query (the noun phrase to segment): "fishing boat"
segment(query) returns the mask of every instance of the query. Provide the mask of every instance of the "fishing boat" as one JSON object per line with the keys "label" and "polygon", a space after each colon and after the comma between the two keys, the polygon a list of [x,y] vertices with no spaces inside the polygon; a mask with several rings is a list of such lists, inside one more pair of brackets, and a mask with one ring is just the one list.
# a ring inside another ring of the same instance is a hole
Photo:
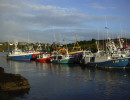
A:
{"label": "fishing boat", "polygon": [[130,68],[128,65],[129,63],[129,59],[125,56],[126,55],[122,53],[117,51],[117,48],[114,43],[110,38],[106,44],[107,50],[105,51],[99,51],[99,48],[98,50],[95,54],[94,52],[92,56],[91,53],[91,52],[86,53],[88,54],[84,53],[83,54],[84,59],[81,60],[87,61],[85,63],[86,65],[100,68]]}
{"label": "fishing boat", "polygon": [[74,57],[68,54],[68,49],[64,48],[61,48],[58,52],[57,50],[57,54],[56,52],[52,57],[52,58],[51,62],[54,63],[66,63],[67,64],[74,63]]}
{"label": "fishing boat", "polygon": [[93,57],[93,53],[89,50],[84,50],[82,56],[80,63],[83,64],[88,64],[86,63],[90,62],[90,58]]}
{"label": "fishing boat", "polygon": [[93,57],[89,59],[91,60],[87,63],[88,66],[92,66],[102,68],[129,68],[128,63],[129,63],[128,58],[120,58],[114,59],[110,57]]}
{"label": "fishing boat", "polygon": [[7,59],[10,60],[19,60],[26,61],[30,61],[33,54],[34,53],[22,52],[22,50],[17,48],[18,43],[15,43],[15,49],[13,50],[9,50],[7,55]]}
{"label": "fishing boat", "polygon": [[38,54],[36,60],[37,62],[46,63],[50,63],[52,58],[53,57],[49,55],[51,54],[44,53],[42,54]]}
{"label": "fishing boat", "polygon": [[123,57],[122,54],[116,53],[115,52],[112,54],[106,54],[105,52],[101,52],[97,54],[95,53],[92,54],[91,52],[85,52],[84,54],[83,52],[83,56],[82,63],[88,65],[86,66],[90,66],[102,68],[130,68],[128,65],[129,63],[129,59],[127,57]]}

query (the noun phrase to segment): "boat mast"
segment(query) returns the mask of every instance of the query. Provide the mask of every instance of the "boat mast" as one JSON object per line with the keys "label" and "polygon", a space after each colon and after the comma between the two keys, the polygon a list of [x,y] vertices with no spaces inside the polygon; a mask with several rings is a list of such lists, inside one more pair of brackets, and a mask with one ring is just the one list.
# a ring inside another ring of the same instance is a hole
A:
{"label": "boat mast", "polygon": [[67,48],[66,39],[64,37],[64,45],[66,45],[66,50]]}
{"label": "boat mast", "polygon": [[104,31],[103,33],[103,52],[104,50]]}
{"label": "boat mast", "polygon": [[98,32],[98,42],[96,42],[97,48],[99,53],[99,30],[97,30]]}
{"label": "boat mast", "polygon": [[[107,32],[107,40],[106,40],[108,44],[108,29],[109,29],[107,25],[107,20],[105,15],[106,27],[105,28]],[[107,47],[106,45],[106,49],[107,51]]]}
{"label": "boat mast", "polygon": [[[127,35],[125,34],[125,38],[126,38],[126,47],[127,47]],[[126,32],[125,32],[126,33]]]}

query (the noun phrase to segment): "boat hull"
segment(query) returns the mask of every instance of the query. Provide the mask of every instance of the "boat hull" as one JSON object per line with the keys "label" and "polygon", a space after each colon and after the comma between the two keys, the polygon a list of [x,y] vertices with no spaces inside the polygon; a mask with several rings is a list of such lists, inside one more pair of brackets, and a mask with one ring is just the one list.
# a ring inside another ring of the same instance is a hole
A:
{"label": "boat hull", "polygon": [[53,57],[48,57],[50,58],[46,58],[36,59],[37,62],[46,63],[50,63],[52,58]]}
{"label": "boat hull", "polygon": [[29,54],[27,55],[15,55],[11,56],[13,55],[8,55],[7,58],[9,60],[19,60],[26,61],[30,61],[33,54]]}
{"label": "boat hull", "polygon": [[126,57],[128,60],[130,65],[130,57]]}
{"label": "boat hull", "polygon": [[130,68],[128,64],[129,64],[129,59],[128,58],[125,58],[121,59],[116,59],[102,62],[88,62],[87,65],[90,66],[102,68]]}

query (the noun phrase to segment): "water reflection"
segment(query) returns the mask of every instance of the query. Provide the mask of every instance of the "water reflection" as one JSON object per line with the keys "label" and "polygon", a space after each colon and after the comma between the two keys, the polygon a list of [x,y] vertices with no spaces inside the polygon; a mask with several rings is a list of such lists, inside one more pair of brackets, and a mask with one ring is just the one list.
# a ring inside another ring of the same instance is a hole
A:
{"label": "water reflection", "polygon": [[[9,68],[9,67],[11,72],[15,73],[15,74],[19,74],[21,71],[26,71],[27,72],[27,71],[34,71],[35,70],[33,66],[36,66],[35,61],[14,61],[14,60],[7,60],[7,63]],[[32,67],[31,66],[32,66]],[[31,67],[31,68],[30,68]],[[26,70],[25,69],[26,69]]]}
{"label": "water reflection", "polygon": [[61,65],[63,64],[59,64],[45,63],[38,63],[36,64],[37,70],[44,72],[40,74],[44,75],[42,76],[53,75],[65,76],[69,76],[69,74],[70,66],[66,64]]}
{"label": "water reflection", "polygon": [[[43,63],[37,63],[36,65],[38,70],[44,70],[44,72],[49,72],[45,75],[57,75],[71,77],[76,80],[81,80],[85,82],[94,81],[98,82],[98,83],[100,82],[105,82],[109,84],[110,83],[114,81],[114,82],[119,81],[119,80],[130,76],[130,70],[128,69],[98,69],[85,67],[77,65],[61,64],[44,63]],[[102,84],[104,83],[100,83]]]}
{"label": "water reflection", "polygon": [[[121,97],[123,97],[127,94],[128,94],[130,87],[129,83],[130,79],[130,70],[128,69],[99,69],[85,68],[84,71],[87,72],[85,71],[89,70],[87,75],[86,76],[88,75],[89,76],[85,79],[89,79],[94,82],[90,82],[94,84],[93,87],[95,91],[94,92],[97,96],[101,96],[108,99],[115,99],[112,97],[115,97],[119,99],[124,99]],[[129,96],[128,95],[124,98],[127,98],[126,100],[128,99]],[[118,97],[115,96],[120,96]],[[100,93],[102,94],[99,94]],[[122,95],[119,95],[120,94]]]}

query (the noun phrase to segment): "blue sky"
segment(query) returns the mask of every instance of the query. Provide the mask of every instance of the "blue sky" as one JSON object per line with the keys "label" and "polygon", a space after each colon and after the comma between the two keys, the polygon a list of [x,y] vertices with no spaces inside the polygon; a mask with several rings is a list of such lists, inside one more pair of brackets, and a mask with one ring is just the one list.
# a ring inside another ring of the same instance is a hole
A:
{"label": "blue sky", "polygon": [[98,32],[99,34],[99,39],[107,38],[106,37],[106,32],[105,28],[106,24],[109,28],[108,32],[111,38],[119,36],[130,38],[130,33],[129,35],[130,30],[129,25],[130,27],[130,0],[0,0],[0,41],[4,42],[5,41],[18,41],[27,42],[29,38],[30,43],[31,42],[40,42],[48,43],[57,42],[55,41],[63,42],[64,37],[66,39],[67,43],[74,42],[75,40],[75,34],[77,34],[77,39],[80,40],[90,40],[93,38],[98,39]]}

